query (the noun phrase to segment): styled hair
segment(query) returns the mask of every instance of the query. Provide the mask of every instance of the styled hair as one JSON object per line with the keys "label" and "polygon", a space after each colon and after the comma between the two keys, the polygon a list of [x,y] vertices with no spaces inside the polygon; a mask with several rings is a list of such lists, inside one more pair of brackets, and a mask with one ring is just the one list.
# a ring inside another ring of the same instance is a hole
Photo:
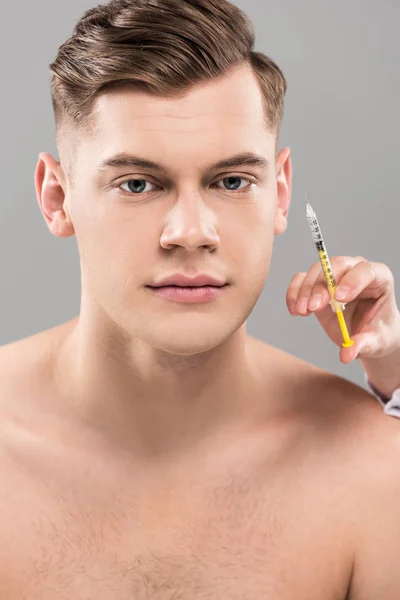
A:
{"label": "styled hair", "polygon": [[89,138],[96,134],[96,116],[93,110],[94,103],[99,94],[113,88],[128,86],[136,90],[161,97],[180,98],[195,85],[217,78],[246,63],[251,66],[260,86],[264,101],[265,127],[279,138],[287,83],[282,72],[272,59],[262,53],[254,51],[255,37],[253,25],[245,13],[228,0],[111,0],[86,11],[76,24],[71,37],[59,47],[55,60],[50,64],[51,76],[51,93],[57,144],[66,137],[72,141],[75,134]]}

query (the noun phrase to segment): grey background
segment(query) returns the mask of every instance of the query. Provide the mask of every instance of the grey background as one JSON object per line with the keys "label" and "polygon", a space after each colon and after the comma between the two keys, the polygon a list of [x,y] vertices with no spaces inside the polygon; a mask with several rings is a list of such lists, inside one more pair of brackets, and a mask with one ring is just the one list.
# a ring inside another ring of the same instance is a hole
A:
{"label": "grey background", "polygon": [[[339,348],[329,340],[314,316],[293,318],[286,309],[285,294],[292,276],[299,271],[306,271],[318,258],[306,220],[304,189],[319,219],[329,255],[361,255],[372,261],[387,263],[394,274],[399,299],[400,269],[398,262],[399,193],[397,144],[399,137],[399,35],[400,3],[396,0],[301,0],[237,0],[236,4],[245,11],[254,23],[257,36],[256,49],[268,54],[279,64],[289,81],[280,146],[291,146],[294,175],[288,231],[276,238],[269,277],[255,309],[248,320],[248,332],[256,337],[364,386],[363,372],[359,360],[344,366],[339,359]],[[50,93],[48,64],[54,59],[58,48],[72,33],[73,27],[84,11],[98,3],[91,0],[42,0],[33,2],[23,0],[18,3],[7,3],[2,12],[3,26],[0,39],[2,90],[1,99],[1,162],[3,174],[0,215],[1,273],[1,345],[23,338],[71,319],[80,313],[80,265],[75,237],[58,239],[50,233],[39,209],[34,186],[34,174],[39,152],[47,151],[57,158]]]}

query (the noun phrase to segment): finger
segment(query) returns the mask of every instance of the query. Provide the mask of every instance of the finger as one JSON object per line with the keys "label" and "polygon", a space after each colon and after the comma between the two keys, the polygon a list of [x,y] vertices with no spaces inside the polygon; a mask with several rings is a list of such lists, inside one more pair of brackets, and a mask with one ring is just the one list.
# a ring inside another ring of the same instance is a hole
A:
{"label": "finger", "polygon": [[351,336],[351,339],[355,342],[352,346],[348,347],[342,347],[341,345],[340,350],[339,357],[342,363],[347,364],[351,363],[351,362],[357,358],[359,344],[357,344],[355,340],[355,336]]}
{"label": "finger", "polygon": [[[394,277],[392,272],[386,264],[369,261],[362,261],[354,266],[354,268],[345,273],[337,284],[335,296],[338,300],[349,302],[358,296],[362,298],[379,298],[390,286],[394,286]],[[339,293],[343,291],[343,296]]]}
{"label": "finger", "polygon": [[304,276],[296,282],[297,284],[295,302],[296,300],[296,312],[303,314],[307,312],[307,308],[312,289],[318,277],[323,273],[322,266],[320,262],[315,262]]}
{"label": "finger", "polygon": [[288,309],[291,314],[296,314],[296,307],[298,296],[298,292],[300,288],[303,281],[307,274],[306,272],[299,272],[294,275],[291,280],[288,287],[286,294],[286,302]]}
{"label": "finger", "polygon": [[[318,275],[314,282],[310,279],[310,284],[314,283],[311,290],[307,287],[307,279],[303,282],[304,288],[304,297],[308,296],[309,300],[307,306],[309,311],[321,310],[327,306],[330,300],[330,294],[324,273],[321,264],[321,267]],[[342,278],[344,274],[353,268],[357,264],[365,260],[364,258],[359,256],[355,257],[343,256],[332,257],[330,261],[333,273],[336,281]],[[303,295],[303,286],[299,293],[299,295]]]}
{"label": "finger", "polygon": [[[330,259],[332,270],[336,283],[342,279],[345,273],[349,272],[358,263],[365,261],[362,257],[337,256]],[[316,294],[320,294],[327,290],[327,283],[321,264],[321,270],[313,285],[312,291],[312,295]]]}
{"label": "finger", "polygon": [[[286,300],[289,311],[293,314],[300,313],[306,315],[310,314],[316,309],[320,310],[328,304],[330,297],[321,262],[317,260],[310,268],[307,272],[302,272],[294,275],[289,285],[286,296]],[[350,269],[357,263],[366,260],[362,257],[339,256],[334,257],[330,260],[333,273],[340,279],[346,271]],[[316,296],[320,296],[320,306],[313,306],[310,300]]]}

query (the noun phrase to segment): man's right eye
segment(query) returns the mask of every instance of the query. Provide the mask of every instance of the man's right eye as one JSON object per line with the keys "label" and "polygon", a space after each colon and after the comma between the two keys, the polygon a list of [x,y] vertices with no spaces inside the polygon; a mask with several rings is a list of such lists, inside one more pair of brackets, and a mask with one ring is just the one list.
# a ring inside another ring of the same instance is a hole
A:
{"label": "man's right eye", "polygon": [[[117,184],[117,187],[123,189],[123,191],[125,191],[134,195],[143,194],[141,193],[146,193],[150,190],[145,190],[145,186],[143,186],[143,183],[149,183],[150,185],[154,185],[156,184],[152,184],[150,181],[143,179],[134,179],[130,178],[130,179],[124,181]],[[125,189],[121,186],[133,182],[133,185],[129,186],[129,189]]]}

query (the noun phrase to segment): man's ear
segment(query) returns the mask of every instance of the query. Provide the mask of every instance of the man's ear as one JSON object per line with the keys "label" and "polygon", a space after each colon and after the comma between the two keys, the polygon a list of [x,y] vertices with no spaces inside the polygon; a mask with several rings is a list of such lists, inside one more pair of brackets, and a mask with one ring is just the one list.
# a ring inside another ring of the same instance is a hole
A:
{"label": "man's ear", "polygon": [[274,235],[279,235],[285,231],[287,227],[287,217],[291,201],[292,185],[292,169],[290,153],[290,148],[284,147],[278,154],[276,160],[277,201],[276,209]]}
{"label": "man's ear", "polygon": [[49,153],[40,153],[35,172],[35,183],[36,193],[40,209],[52,234],[58,237],[68,237],[75,234],[68,208],[68,199],[65,193],[67,188],[64,174],[60,163],[55,160]]}

